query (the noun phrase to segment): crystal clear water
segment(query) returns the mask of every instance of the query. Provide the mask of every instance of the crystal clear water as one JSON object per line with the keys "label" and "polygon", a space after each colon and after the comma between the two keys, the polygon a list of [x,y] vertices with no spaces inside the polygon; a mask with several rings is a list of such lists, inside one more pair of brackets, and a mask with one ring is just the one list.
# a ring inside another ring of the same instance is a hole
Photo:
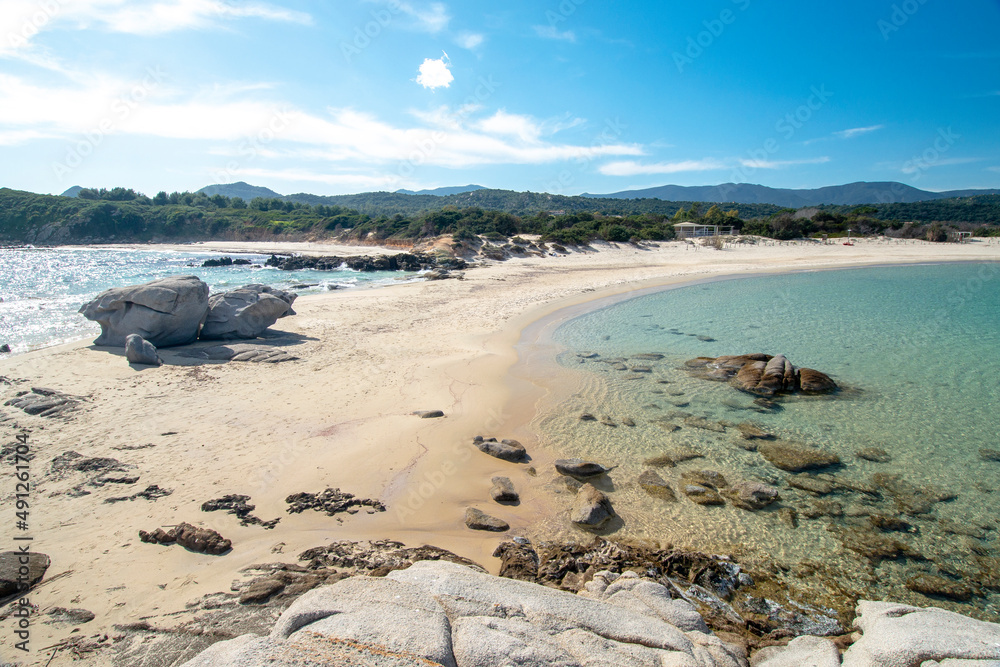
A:
{"label": "crystal clear water", "polygon": [[[291,272],[263,267],[268,255],[129,249],[80,248],[67,249],[0,249],[0,344],[9,344],[15,354],[46,346],[98,335],[101,328],[77,312],[82,305],[106,289],[142,283],[172,275],[196,275],[210,285],[212,294],[252,283],[261,283],[300,294],[319,293],[331,288],[349,288],[389,284],[414,274],[383,272],[364,273],[346,269],[332,272],[309,270]],[[200,268],[204,260],[225,256],[250,260],[255,266]]]}
{"label": "crystal clear water", "polygon": [[[606,484],[623,522],[615,537],[654,540],[769,559],[786,576],[842,609],[846,598],[891,598],[917,604],[947,606],[957,603],[914,593],[905,582],[920,572],[975,589],[973,597],[960,610],[998,619],[1000,463],[989,458],[1000,446],[1000,267],[993,263],[908,266],[800,273],[709,282],[622,301],[568,321],[553,334],[561,372],[547,406],[536,416],[534,427],[555,451],[619,466]],[[793,364],[825,371],[843,388],[835,397],[790,397],[769,410],[729,385],[696,377],[684,363],[694,357],[752,353],[785,354]],[[789,486],[790,475],[768,463],[734,427],[748,421],[786,441],[837,453],[843,465],[828,472],[868,493],[839,488],[823,497]],[[759,480],[778,487],[783,500],[760,512],[697,505],[680,494],[682,472],[705,469],[719,471],[730,480]],[[656,471],[678,491],[678,503],[653,499],[635,483],[646,459],[682,445],[704,456]],[[899,475],[922,498],[958,495],[913,512],[912,497],[889,490],[879,475]],[[872,514],[901,519],[910,527],[886,532],[872,525]],[[892,549],[892,540],[920,556],[872,558],[873,550]],[[855,455],[864,448],[882,448],[892,460],[875,463]],[[692,417],[708,419],[718,431],[691,426]],[[617,425],[579,420],[586,411]],[[664,354],[659,362],[634,358],[641,352]],[[636,364],[651,366],[652,372],[631,372]]]}

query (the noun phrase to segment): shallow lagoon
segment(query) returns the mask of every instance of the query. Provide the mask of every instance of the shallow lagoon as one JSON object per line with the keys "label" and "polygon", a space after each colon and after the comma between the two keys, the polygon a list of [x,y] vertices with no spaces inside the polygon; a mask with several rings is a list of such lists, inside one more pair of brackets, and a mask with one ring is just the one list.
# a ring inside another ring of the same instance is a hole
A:
{"label": "shallow lagoon", "polygon": [[[989,460],[979,450],[1000,450],[1000,266],[993,264],[950,264],[807,272],[708,282],[614,303],[564,323],[552,336],[561,370],[558,385],[535,419],[533,427],[551,450],[619,466],[604,483],[623,521],[614,537],[667,542],[703,550],[718,550],[768,562],[775,573],[833,607],[860,596],[950,607],[996,621],[1000,616],[996,586],[1000,573],[997,518],[1000,514],[1000,462]],[[762,409],[753,398],[726,385],[694,377],[684,363],[692,357],[750,353],[786,354],[793,364],[825,371],[843,388],[835,397],[794,397],[781,400],[777,409]],[[789,486],[790,475],[767,462],[734,426],[751,421],[782,440],[837,453],[843,465],[821,473],[835,474],[834,492],[820,496]],[[721,472],[730,480],[759,480],[778,487],[783,501],[759,512],[696,505],[680,494],[680,474],[704,468]],[[678,491],[679,502],[652,499],[635,483],[646,459],[682,446],[697,450],[703,457],[656,470]],[[968,603],[926,596],[906,588],[907,580],[923,572],[974,592]],[[867,447],[885,450],[892,461],[878,464],[855,455]],[[872,515],[902,520],[896,531],[873,527]],[[723,433],[690,425],[700,417],[724,429]],[[645,352],[665,355],[659,360],[635,359]],[[936,499],[915,511],[912,492],[918,501]],[[581,413],[593,413],[599,421],[580,421]],[[632,372],[636,365],[650,366],[651,372]]]}

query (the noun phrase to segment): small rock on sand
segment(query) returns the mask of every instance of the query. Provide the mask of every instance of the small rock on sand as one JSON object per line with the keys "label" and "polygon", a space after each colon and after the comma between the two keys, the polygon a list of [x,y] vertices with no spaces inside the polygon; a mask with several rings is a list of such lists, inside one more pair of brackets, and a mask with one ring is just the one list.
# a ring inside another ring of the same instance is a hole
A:
{"label": "small rock on sand", "polygon": [[487,514],[476,508],[470,507],[466,509],[465,518],[465,524],[469,529],[493,532],[506,532],[511,526],[502,520]]}
{"label": "small rock on sand", "polygon": [[501,476],[497,476],[492,478],[491,498],[495,501],[501,503],[510,503],[519,501],[519,495],[516,491],[512,482],[508,477]]}
{"label": "small rock on sand", "polygon": [[515,440],[509,439],[505,439],[498,442],[495,438],[491,438],[485,439],[481,436],[477,436],[472,443],[482,452],[499,459],[511,462],[521,462],[526,458],[527,454],[523,445]]}

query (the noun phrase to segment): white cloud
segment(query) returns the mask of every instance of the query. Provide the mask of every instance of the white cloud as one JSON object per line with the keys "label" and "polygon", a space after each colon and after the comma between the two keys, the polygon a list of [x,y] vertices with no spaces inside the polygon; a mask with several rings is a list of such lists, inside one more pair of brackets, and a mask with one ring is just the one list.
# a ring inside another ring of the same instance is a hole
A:
{"label": "white cloud", "polygon": [[390,11],[395,12],[401,11],[415,20],[415,27],[420,30],[435,34],[439,33],[447,28],[451,18],[447,11],[446,5],[440,2],[433,2],[428,5],[417,5],[399,0],[389,0],[385,2],[381,0],[368,0],[387,5]]}
{"label": "white cloud", "polygon": [[516,137],[527,143],[534,143],[538,141],[541,134],[541,127],[530,117],[525,115],[509,114],[504,109],[500,109],[492,116],[477,122],[477,128],[488,134],[495,135],[504,135]]}
{"label": "white cloud", "polygon": [[162,0],[154,3],[131,3],[115,11],[103,11],[86,16],[90,20],[101,23],[111,31],[135,34],[156,34],[185,29],[209,27],[217,21],[227,19],[254,18],[275,21],[309,24],[313,21],[310,15],[262,3],[240,2],[224,2],[220,0]]}
{"label": "white cloud", "polygon": [[828,163],[831,159],[827,156],[815,158],[796,160],[776,161],[749,159],[741,159],[740,164],[744,167],[758,169],[778,169],[790,166],[813,164],[821,164]]}
{"label": "white cloud", "polygon": [[1000,173],[1000,166],[995,166],[991,167],[988,167],[987,170],[993,172]]}
{"label": "white cloud", "polygon": [[448,88],[453,80],[454,82],[454,77],[449,69],[450,62],[446,53],[439,59],[425,59],[419,68],[419,73],[416,79],[416,82],[426,88],[433,90],[440,87]]}
{"label": "white cloud", "polygon": [[574,31],[570,30],[560,32],[554,25],[547,26],[537,25],[533,27],[538,36],[547,39],[560,40],[572,42],[576,42],[576,35]]}
{"label": "white cloud", "polygon": [[[484,116],[477,105],[413,114],[418,120],[409,126],[391,125],[368,113],[348,108],[333,108],[322,114],[310,113],[278,102],[214,93],[212,89],[189,92],[149,86],[140,97],[133,96],[137,82],[110,79],[90,86],[71,84],[47,87],[26,79],[0,74],[0,132],[10,141],[28,142],[48,136],[73,144],[100,129],[99,135],[201,141],[207,154],[234,158],[241,166],[266,167],[268,163],[244,164],[248,153],[256,160],[315,160],[331,166],[394,171],[403,163],[458,168],[496,164],[544,164],[570,160],[643,155],[641,146],[625,144],[594,146],[547,141],[541,124],[529,117],[503,111]],[[233,86],[220,86],[222,90],[257,87],[243,83]]]}
{"label": "white cloud", "polygon": [[720,170],[728,167],[724,162],[709,158],[700,160],[691,160],[668,163],[643,164],[633,161],[624,161],[612,162],[601,166],[599,170],[601,174],[611,176],[626,176],[668,174],[687,172]]}
{"label": "white cloud", "polygon": [[161,0],[154,2],[142,0],[53,0],[49,3],[40,3],[28,0],[4,0],[5,6],[4,17],[0,26],[6,33],[35,34],[55,25],[69,23],[80,29],[99,27],[115,32],[135,34],[155,34],[190,28],[203,28],[228,19],[254,18],[273,21],[312,24],[312,18],[309,14],[259,2],[239,2],[235,0]]}
{"label": "white cloud", "polygon": [[12,146],[27,143],[27,142],[41,139],[58,138],[58,135],[50,134],[33,130],[15,130],[13,131],[0,131],[0,146]]}
{"label": "white cloud", "polygon": [[863,127],[848,129],[843,131],[835,132],[834,135],[843,139],[850,139],[865,134],[884,129],[885,125],[875,125],[873,126]]}
{"label": "white cloud", "polygon": [[466,49],[472,50],[478,47],[485,41],[485,37],[481,34],[471,33],[464,33],[458,36],[457,41],[460,46]]}

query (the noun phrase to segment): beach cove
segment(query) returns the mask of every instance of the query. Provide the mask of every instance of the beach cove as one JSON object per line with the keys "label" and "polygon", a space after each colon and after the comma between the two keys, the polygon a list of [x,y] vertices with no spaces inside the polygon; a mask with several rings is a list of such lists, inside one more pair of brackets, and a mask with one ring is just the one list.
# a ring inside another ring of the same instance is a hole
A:
{"label": "beach cove", "polygon": [[[475,506],[511,524],[510,532],[536,541],[567,536],[543,534],[568,511],[568,499],[552,493],[526,470],[481,454],[470,445],[476,435],[518,439],[528,449],[535,472],[547,474],[562,453],[541,439],[531,424],[544,393],[523,378],[510,377],[525,330],[535,322],[560,323],[586,311],[593,300],[715,277],[852,266],[1000,260],[1000,245],[857,242],[855,246],[804,244],[735,247],[720,251],[675,243],[641,248],[625,245],[563,256],[516,259],[469,270],[464,279],[406,284],[301,297],[295,304],[298,315],[272,326],[294,338],[285,348],[300,359],[284,364],[206,363],[161,350],[166,366],[139,370],[127,366],[119,351],[94,350],[86,340],[0,360],[4,400],[32,387],[47,387],[79,398],[79,408],[64,419],[44,419],[3,408],[5,441],[28,428],[33,452],[33,549],[48,554],[53,562],[32,600],[41,607],[83,607],[96,615],[82,630],[89,634],[148,619],[163,619],[203,595],[227,590],[240,569],[259,562],[293,561],[300,552],[338,540],[395,539],[412,546],[428,544],[447,549],[495,572],[500,567],[492,552],[504,537],[471,531],[462,523],[466,507]],[[86,496],[69,493],[86,481],[79,474],[53,475],[48,462],[66,452],[119,460],[138,481],[128,488],[88,487]],[[214,528],[233,541],[233,551],[219,558],[140,542],[137,533],[184,522]],[[286,513],[286,496],[301,492],[317,493],[328,487],[382,502],[388,510],[330,517],[317,512]],[[202,503],[229,494],[249,494],[258,517],[282,520],[271,530],[241,525],[233,515],[201,512]],[[509,476],[520,493],[520,506],[501,506],[490,501],[490,479],[497,474]],[[36,624],[32,641],[39,647],[55,644],[70,631],[56,625]],[[172,493],[153,502],[143,498],[107,503],[153,484]],[[443,419],[422,420],[410,413],[417,410],[443,410]],[[10,490],[4,489],[4,509],[11,505]],[[52,664],[70,661],[62,654]]]}

